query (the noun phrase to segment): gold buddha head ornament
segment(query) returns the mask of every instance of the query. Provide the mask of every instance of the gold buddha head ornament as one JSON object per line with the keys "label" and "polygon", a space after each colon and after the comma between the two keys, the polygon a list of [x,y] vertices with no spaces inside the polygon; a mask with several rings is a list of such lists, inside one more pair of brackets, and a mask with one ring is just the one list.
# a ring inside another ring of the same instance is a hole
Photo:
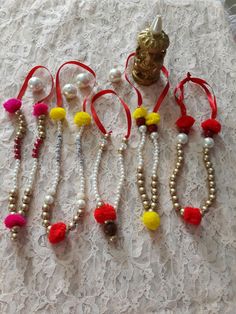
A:
{"label": "gold buddha head ornament", "polygon": [[140,32],[137,39],[138,45],[135,56],[134,61],[132,72],[133,77],[136,82],[141,85],[150,85],[154,83],[159,79],[160,75],[160,71],[163,64],[166,51],[169,45],[169,38],[167,34],[162,30],[162,19],[159,14],[154,20],[150,27]]}

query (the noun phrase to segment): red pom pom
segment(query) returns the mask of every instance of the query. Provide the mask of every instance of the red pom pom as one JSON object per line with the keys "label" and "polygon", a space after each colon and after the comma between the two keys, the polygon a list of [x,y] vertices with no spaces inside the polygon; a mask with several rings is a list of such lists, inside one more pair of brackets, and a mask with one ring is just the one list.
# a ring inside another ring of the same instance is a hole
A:
{"label": "red pom pom", "polygon": [[190,129],[193,125],[195,121],[195,119],[193,117],[189,116],[185,115],[187,116],[183,116],[179,118],[176,122],[177,127],[180,129],[186,129],[186,131],[189,131]]}
{"label": "red pom pom", "polygon": [[155,124],[151,124],[153,125],[149,125],[148,124],[147,129],[149,133],[156,132],[158,131],[158,126]]}
{"label": "red pom pom", "polygon": [[142,125],[145,125],[146,121],[147,120],[143,117],[136,119],[136,124],[138,127]]}
{"label": "red pom pom", "polygon": [[96,208],[94,212],[94,217],[97,222],[101,224],[105,223],[105,221],[116,220],[116,212],[113,206],[112,206],[108,204],[105,204],[100,207]]}
{"label": "red pom pom", "polygon": [[48,105],[43,103],[36,103],[33,107],[33,114],[34,116],[47,115],[48,113]]}
{"label": "red pom pom", "polygon": [[63,222],[59,222],[54,224],[53,224],[50,229],[49,233],[48,238],[51,244],[56,244],[64,240],[66,233],[66,226]]}
{"label": "red pom pom", "polygon": [[14,113],[21,108],[22,102],[20,99],[12,98],[13,99],[8,99],[3,105],[4,109],[10,113]]}
{"label": "red pom pom", "polygon": [[214,134],[218,134],[221,130],[221,125],[217,120],[213,119],[207,119],[209,120],[205,120],[201,125],[204,131],[210,131],[214,133]]}
{"label": "red pom pom", "polygon": [[199,208],[187,207],[184,210],[183,218],[187,223],[195,225],[199,225],[201,223],[202,215]]}

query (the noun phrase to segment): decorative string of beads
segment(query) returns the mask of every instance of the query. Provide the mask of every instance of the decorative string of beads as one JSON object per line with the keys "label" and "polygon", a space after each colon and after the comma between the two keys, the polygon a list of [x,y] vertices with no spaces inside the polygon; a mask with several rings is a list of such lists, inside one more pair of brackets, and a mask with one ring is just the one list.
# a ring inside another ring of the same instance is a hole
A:
{"label": "decorative string of beads", "polygon": [[[133,116],[136,120],[139,131],[141,135],[140,140],[138,147],[138,158],[137,177],[137,181],[138,189],[142,203],[144,211],[142,216],[142,220],[145,226],[150,230],[155,230],[159,227],[160,223],[160,218],[158,213],[156,212],[158,208],[157,172],[159,157],[158,130],[157,124],[159,123],[160,119],[160,115],[154,112],[148,113],[146,107],[140,106],[134,111]],[[153,145],[153,157],[151,187],[151,200],[150,200],[146,191],[145,185],[144,164],[144,159],[143,155],[146,139],[147,131],[149,135]]]}
{"label": "decorative string of beads", "polygon": [[208,198],[204,203],[201,208],[187,207],[183,208],[180,204],[179,200],[177,196],[177,178],[182,167],[184,162],[184,147],[188,142],[188,134],[195,121],[192,117],[188,116],[184,116],[177,120],[176,124],[180,132],[177,136],[177,143],[176,147],[177,157],[173,173],[170,178],[170,182],[169,184],[171,197],[174,209],[180,214],[187,223],[195,225],[199,225],[205,213],[207,213],[209,209],[216,197],[216,192],[214,176],[214,169],[212,163],[210,159],[210,150],[214,145],[213,135],[219,133],[221,129],[219,122],[214,119],[207,120],[202,123],[203,133],[205,137],[203,140],[203,160],[207,171],[208,189]]}
{"label": "decorative string of beads", "polygon": [[41,145],[45,137],[45,118],[48,110],[48,106],[46,104],[40,103],[35,104],[33,108],[33,115],[37,117],[38,131],[37,137],[34,143],[34,147],[32,150],[32,156],[34,159],[33,166],[30,173],[28,181],[27,186],[23,194],[21,206],[17,207],[17,202],[19,193],[18,184],[21,160],[22,142],[24,136],[26,132],[26,121],[24,116],[20,108],[21,106],[21,101],[18,99],[11,99],[4,103],[4,107],[9,113],[13,113],[17,116],[18,122],[18,128],[14,142],[14,155],[16,162],[13,179],[13,188],[9,194],[9,203],[8,207],[10,212],[10,214],[6,217],[4,222],[6,227],[10,229],[11,233],[11,239],[16,240],[18,236],[19,228],[24,226],[26,223],[26,216],[29,210],[29,205],[31,200],[33,188],[34,181],[36,174],[38,163],[38,159]]}

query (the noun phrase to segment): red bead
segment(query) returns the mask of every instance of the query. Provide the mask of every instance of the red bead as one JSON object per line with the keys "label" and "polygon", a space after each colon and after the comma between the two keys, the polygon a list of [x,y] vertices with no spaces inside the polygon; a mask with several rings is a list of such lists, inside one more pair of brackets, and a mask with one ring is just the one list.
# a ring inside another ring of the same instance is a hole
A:
{"label": "red bead", "polygon": [[186,128],[179,128],[179,132],[182,133],[189,134],[189,132],[190,130]]}
{"label": "red bead", "polygon": [[204,136],[207,137],[213,137],[214,136],[214,132],[213,132],[210,130],[204,130]]}
{"label": "red bead", "polygon": [[60,222],[53,224],[50,229],[48,237],[50,243],[52,244],[56,244],[64,240],[64,239],[66,235],[66,226],[63,222]]}
{"label": "red bead", "polygon": [[16,144],[21,144],[21,139],[19,138],[15,138],[14,141]]}
{"label": "red bead", "polygon": [[199,208],[187,207],[183,209],[185,210],[184,211],[183,218],[187,223],[195,225],[199,225],[200,224],[202,219],[202,215]]}
{"label": "red bead", "polygon": [[221,130],[221,125],[217,120],[213,119],[207,119],[209,120],[205,120],[201,125],[204,131],[205,130],[209,130],[213,132],[214,134],[218,134]]}
{"label": "red bead", "polygon": [[20,149],[15,148],[14,151],[15,154],[20,154],[21,150],[20,152]]}
{"label": "red bead", "polygon": [[14,149],[20,149],[21,147],[21,145],[19,144],[15,144],[14,147]]}
{"label": "red bead", "polygon": [[37,148],[33,148],[32,153],[38,153],[38,149]]}
{"label": "red bead", "polygon": [[193,125],[195,121],[195,119],[193,117],[189,116],[185,115],[187,116],[183,116],[179,118],[176,122],[176,124],[179,129],[182,128],[189,130],[190,130]]}
{"label": "red bead", "polygon": [[101,224],[105,223],[105,221],[115,220],[116,218],[116,212],[113,206],[112,206],[108,204],[103,204],[102,206],[95,209],[94,213],[94,217],[97,222]]}
{"label": "red bead", "polygon": [[158,126],[155,124],[151,124],[153,125],[149,125],[148,124],[147,129],[149,133],[156,132],[158,131]]}
{"label": "red bead", "polygon": [[36,153],[32,153],[32,157],[34,158],[38,158],[38,154]]}
{"label": "red bead", "polygon": [[144,117],[142,117],[137,119],[136,120],[136,124],[139,128],[139,126],[147,124],[146,123],[146,121]]}
{"label": "red bead", "polygon": [[21,155],[19,154],[15,154],[14,158],[15,156],[15,159],[21,159]]}

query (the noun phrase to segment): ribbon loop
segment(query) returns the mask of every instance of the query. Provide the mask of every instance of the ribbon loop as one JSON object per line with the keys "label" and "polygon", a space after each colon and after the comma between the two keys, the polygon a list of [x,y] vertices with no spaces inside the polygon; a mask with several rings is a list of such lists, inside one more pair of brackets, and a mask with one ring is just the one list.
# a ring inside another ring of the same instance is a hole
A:
{"label": "ribbon loop", "polygon": [[[170,87],[169,78],[169,74],[167,69],[163,66],[162,65],[161,71],[166,78],[167,80],[167,82],[162,92],[158,98],[154,107],[153,112],[157,112],[159,109],[162,103],[168,92]],[[125,78],[126,80],[135,91],[137,95],[137,106],[140,107],[143,103],[141,92],[139,91],[137,87],[135,87],[133,83],[129,79],[127,71],[130,59],[135,56],[135,52],[132,52],[128,57],[126,61],[125,68]]]}
{"label": "ribbon loop", "polygon": [[22,99],[27,89],[29,80],[31,79],[35,72],[39,69],[44,69],[49,73],[51,80],[51,88],[49,94],[45,97],[39,100],[38,103],[44,102],[45,101],[49,99],[52,95],[54,87],[54,81],[53,77],[51,73],[47,67],[40,65],[36,65],[38,66],[33,67],[28,73],[18,94],[17,99],[23,100]]}
{"label": "ribbon loop", "polygon": [[[66,65],[75,65],[84,69],[88,72],[93,75],[94,81],[92,86],[92,90],[93,89],[96,83],[96,74],[94,70],[85,64],[79,61],[73,60],[72,60],[64,63],[60,66],[56,74],[56,91],[57,105],[58,107],[62,107],[63,105],[63,99],[61,91],[60,82],[60,72],[62,68]],[[90,96],[92,92],[91,92],[84,98],[83,103],[83,111],[86,111],[86,107],[88,99]]]}
{"label": "ribbon loop", "polygon": [[119,97],[117,93],[113,90],[109,89],[105,90],[103,90],[94,95],[91,101],[91,112],[94,120],[96,124],[99,129],[104,135],[106,134],[110,134],[113,132],[111,131],[107,131],[99,118],[95,109],[95,104],[96,100],[103,96],[108,94],[112,94],[116,96],[119,100],[122,106],[124,107],[126,115],[127,123],[127,132],[125,136],[128,139],[130,137],[132,121],[131,116],[131,114],[128,106],[123,99]]}
{"label": "ribbon loop", "polygon": [[[212,87],[204,80],[200,78],[194,77],[193,78],[189,72],[188,71],[186,78],[185,78],[178,84],[174,90],[174,93],[175,99],[180,108],[181,112],[182,117],[183,116],[187,115],[187,111],[186,106],[183,101],[184,101],[184,85],[189,81],[199,85],[205,92],[212,111],[211,116],[212,119],[215,119],[217,115],[217,105],[216,98],[213,91]],[[211,87],[212,93],[210,91],[207,86]],[[178,97],[178,92],[180,92]]]}

